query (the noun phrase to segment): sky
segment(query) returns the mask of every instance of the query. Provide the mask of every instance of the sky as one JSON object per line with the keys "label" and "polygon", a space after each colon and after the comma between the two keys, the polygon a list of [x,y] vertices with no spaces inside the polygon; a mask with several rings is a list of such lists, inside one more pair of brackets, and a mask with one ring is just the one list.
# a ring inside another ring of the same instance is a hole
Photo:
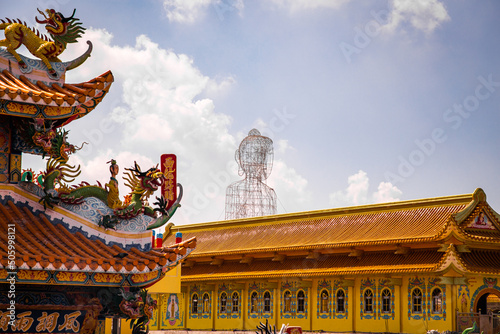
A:
{"label": "sky", "polygon": [[[241,179],[234,156],[241,141],[253,127],[274,141],[274,166],[266,182],[277,194],[277,209],[279,214],[376,203],[473,193],[478,186],[484,190],[493,209],[500,211],[499,145],[500,77],[500,3],[496,1],[391,0],[387,1],[310,0],[279,0],[257,1],[235,0],[148,0],[144,1],[0,0],[0,9],[4,17],[20,19],[44,31],[34,20],[38,9],[52,8],[68,16],[75,10],[86,32],[78,44],[70,44],[60,58],[65,62],[83,53],[88,39],[93,43],[92,56],[81,66],[67,73],[66,83],[80,83],[111,70],[115,80],[107,96],[90,114],[66,127],[70,132],[67,140],[74,144],[89,143],[68,161],[82,166],[81,180],[106,182],[110,177],[106,162],[114,157],[120,166],[120,197],[130,192],[121,179],[122,172],[136,160],[144,170],[157,164],[163,153],[177,154],[177,179],[184,187],[182,206],[171,220],[176,225],[224,220],[226,186]],[[44,163],[39,156],[23,155],[23,168],[43,169]]]}

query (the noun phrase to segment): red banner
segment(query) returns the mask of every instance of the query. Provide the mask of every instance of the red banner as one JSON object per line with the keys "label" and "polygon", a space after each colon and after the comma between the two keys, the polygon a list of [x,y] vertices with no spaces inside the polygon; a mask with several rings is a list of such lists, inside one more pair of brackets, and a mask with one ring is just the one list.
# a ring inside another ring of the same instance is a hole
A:
{"label": "red banner", "polygon": [[172,154],[163,154],[161,157],[161,171],[165,177],[165,181],[161,188],[161,192],[164,199],[169,201],[168,202],[166,209],[167,210],[172,206],[177,198],[177,194],[176,165],[176,155]]}

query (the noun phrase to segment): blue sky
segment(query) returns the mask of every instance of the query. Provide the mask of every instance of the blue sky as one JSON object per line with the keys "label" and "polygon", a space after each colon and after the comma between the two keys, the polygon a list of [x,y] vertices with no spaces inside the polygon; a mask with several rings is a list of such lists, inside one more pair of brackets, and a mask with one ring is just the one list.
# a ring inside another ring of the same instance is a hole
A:
{"label": "blue sky", "polygon": [[[238,179],[234,153],[239,143],[253,127],[274,140],[275,155],[274,168],[267,182],[277,193],[279,213],[324,209],[335,207],[471,193],[479,186],[484,189],[493,208],[500,210],[499,146],[500,76],[499,2],[493,1],[332,1],[280,0],[258,1],[231,0],[99,1],[44,0],[1,2],[2,16],[22,19],[35,27],[36,8],[53,8],[69,16],[74,9],[87,31],[78,45],[70,45],[60,58],[68,60],[82,53],[89,39],[95,44],[92,57],[82,66],[68,73],[67,82],[83,82],[110,69],[116,77],[108,97],[91,114],[69,126],[69,141],[76,144],[86,141],[89,145],[69,160],[82,165],[84,179],[106,181],[109,176],[105,162],[112,158],[117,159],[122,171],[136,160],[143,166],[156,164],[163,153],[176,153],[179,159],[178,179],[185,187],[183,206],[172,220],[176,225],[224,219],[225,187]],[[23,157],[23,167],[42,165],[38,157]],[[122,181],[121,196],[127,193]]]}

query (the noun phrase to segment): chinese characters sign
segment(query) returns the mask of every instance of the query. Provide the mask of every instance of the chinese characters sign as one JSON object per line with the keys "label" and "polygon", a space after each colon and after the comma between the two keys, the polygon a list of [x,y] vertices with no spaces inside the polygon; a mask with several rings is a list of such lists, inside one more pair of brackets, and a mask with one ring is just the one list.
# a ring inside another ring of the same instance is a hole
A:
{"label": "chinese characters sign", "polygon": [[165,181],[161,188],[161,192],[164,199],[168,201],[166,208],[167,211],[174,203],[177,198],[176,164],[177,160],[175,154],[163,154],[161,157],[161,171],[165,177]]}
{"label": "chinese characters sign", "polygon": [[87,310],[83,309],[81,310],[60,310],[54,311],[48,310],[44,311],[40,310],[18,310],[15,320],[10,319],[8,311],[4,312],[0,311],[0,332],[5,333],[56,333],[60,334],[75,333],[79,333]]}

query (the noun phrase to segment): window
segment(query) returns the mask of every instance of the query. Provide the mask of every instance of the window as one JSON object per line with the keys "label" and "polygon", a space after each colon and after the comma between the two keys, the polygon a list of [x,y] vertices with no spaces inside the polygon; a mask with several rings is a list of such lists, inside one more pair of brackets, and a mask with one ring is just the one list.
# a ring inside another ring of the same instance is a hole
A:
{"label": "window", "polygon": [[285,291],[284,296],[284,310],[283,310],[286,314],[286,312],[290,313],[291,311],[291,295],[290,291]]}
{"label": "window", "polygon": [[328,291],[324,290],[321,293],[321,300],[320,313],[329,313],[329,304],[330,300]]}
{"label": "window", "polygon": [[432,313],[441,313],[442,311],[442,293],[441,289],[437,288],[433,290],[432,295]]}
{"label": "window", "polygon": [[238,313],[239,311],[239,296],[237,292],[234,292],[232,296],[232,312],[234,313]]}
{"label": "window", "polygon": [[412,312],[415,313],[422,313],[422,292],[419,288],[415,288],[412,292]]}
{"label": "window", "polygon": [[385,289],[383,290],[382,291],[382,313],[390,313],[391,311],[391,297],[392,297],[391,293],[389,289]]}
{"label": "window", "polygon": [[337,295],[337,312],[340,313],[344,313],[345,311],[345,294],[343,290],[338,290]]}
{"label": "window", "polygon": [[192,299],[192,313],[194,314],[198,313],[198,296],[195,292],[195,294],[193,294]]}
{"label": "window", "polygon": [[269,291],[266,291],[264,294],[264,313],[270,313],[271,311],[271,296]]}
{"label": "window", "polygon": [[226,312],[227,299],[227,295],[224,291],[220,296],[220,311],[221,313]]}
{"label": "window", "polygon": [[372,313],[373,311],[373,293],[371,289],[367,289],[364,293],[364,312],[367,313]]}
{"label": "window", "polygon": [[257,292],[254,291],[251,295],[251,313],[257,313],[258,311],[258,296]]}
{"label": "window", "polygon": [[297,313],[305,313],[305,294],[303,290],[299,290],[297,294]]}
{"label": "window", "polygon": [[206,292],[203,296],[203,313],[210,313],[209,298],[209,294],[207,293]]}

